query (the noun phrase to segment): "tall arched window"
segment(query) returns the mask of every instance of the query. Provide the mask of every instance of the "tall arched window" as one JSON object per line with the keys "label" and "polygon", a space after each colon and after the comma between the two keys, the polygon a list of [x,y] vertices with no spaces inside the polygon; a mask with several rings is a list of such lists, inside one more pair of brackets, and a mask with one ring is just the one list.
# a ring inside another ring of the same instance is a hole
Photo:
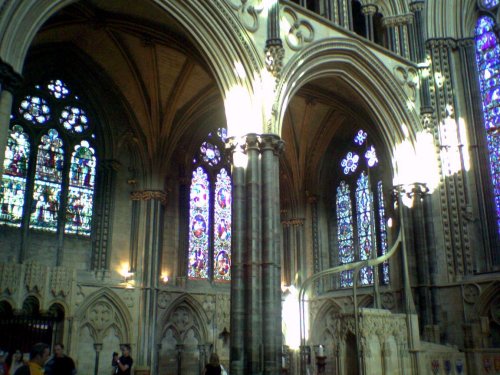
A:
{"label": "tall arched window", "polygon": [[230,175],[229,164],[224,154],[224,144],[226,137],[226,129],[218,129],[217,134],[209,133],[206,140],[201,144],[193,161],[193,170],[190,189],[189,232],[189,255],[188,276],[193,279],[212,279],[218,281],[230,280],[231,250],[231,204],[232,188]]}
{"label": "tall arched window", "polygon": [[[338,264],[344,264],[356,261],[369,259],[375,256],[385,254],[387,250],[387,236],[383,185],[376,170],[379,163],[375,147],[369,142],[367,133],[362,129],[353,137],[353,141],[340,164],[340,173],[343,177],[336,190],[337,243],[338,247]],[[373,267],[364,267],[360,272],[360,285],[369,285],[374,283]],[[340,287],[353,287],[353,271],[342,271],[340,279]],[[382,273],[381,280],[384,284],[389,282],[389,263],[384,263],[381,268]]]}
{"label": "tall arched window", "polygon": [[[63,229],[66,233],[86,236],[90,236],[93,207],[94,185],[97,161],[92,143],[94,137],[91,132],[93,127],[79,98],[66,83],[58,79],[53,79],[27,89],[14,104],[11,119],[8,143],[5,151],[4,170],[0,187],[0,224],[17,227],[27,225],[32,229],[53,232]],[[30,218],[23,221],[23,217]]]}
{"label": "tall arched window", "polygon": [[499,40],[495,31],[496,23],[491,12],[498,12],[498,8],[500,0],[482,0],[479,5],[486,12],[477,21],[475,32],[476,50],[476,58],[478,69],[483,112],[483,120],[486,132],[486,141],[488,150],[489,169],[493,191],[496,215],[497,230],[500,235],[500,49]]}

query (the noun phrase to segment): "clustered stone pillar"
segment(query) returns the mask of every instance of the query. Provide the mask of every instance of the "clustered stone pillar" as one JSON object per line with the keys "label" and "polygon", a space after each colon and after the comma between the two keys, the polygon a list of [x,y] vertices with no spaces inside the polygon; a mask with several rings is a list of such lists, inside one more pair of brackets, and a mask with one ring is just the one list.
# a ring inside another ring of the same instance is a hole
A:
{"label": "clustered stone pillar", "polygon": [[260,135],[249,134],[239,140],[232,138],[233,156],[232,254],[231,313],[231,374],[279,374],[281,365],[282,338],[281,327],[281,269],[280,246],[279,185],[278,173],[279,157],[282,147],[282,142],[278,136],[269,134]]}
{"label": "clustered stone pillar", "polygon": [[137,269],[137,278],[136,280],[141,288],[140,303],[140,315],[142,318],[138,323],[137,359],[136,374],[139,369],[141,374],[149,374],[149,370],[152,369],[157,361],[155,346],[157,331],[157,306],[159,279],[161,263],[162,235],[164,207],[166,203],[166,193],[160,190],[144,190],[131,192],[131,200],[136,201],[141,201],[141,215],[145,222],[139,223],[143,232],[144,249],[143,253],[139,255],[141,267]]}
{"label": "clustered stone pillar", "polygon": [[362,13],[364,14],[365,18],[366,34],[366,38],[373,42],[374,42],[374,15],[375,15],[377,11],[377,7],[373,4],[369,4],[362,7]]}

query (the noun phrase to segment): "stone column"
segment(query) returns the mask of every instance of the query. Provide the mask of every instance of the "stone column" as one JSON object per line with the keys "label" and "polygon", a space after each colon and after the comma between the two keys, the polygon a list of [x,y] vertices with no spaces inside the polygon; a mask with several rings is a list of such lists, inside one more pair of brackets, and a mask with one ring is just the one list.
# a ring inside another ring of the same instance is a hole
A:
{"label": "stone column", "polygon": [[361,10],[365,17],[366,37],[368,39],[373,42],[374,42],[374,24],[373,20],[377,10],[376,6],[372,4],[370,4],[362,6]]}
{"label": "stone column", "polygon": [[278,162],[282,144],[279,136],[267,134],[263,135],[249,134],[239,140],[233,140],[233,199],[232,248],[233,252],[231,298],[231,374],[279,374],[281,361],[281,277],[279,203]]}
{"label": "stone column", "polygon": [[262,251],[263,255],[263,326],[264,374],[279,374],[281,366],[282,337],[281,324],[275,324],[281,321],[281,261],[280,232],[279,156],[283,147],[283,143],[277,135],[266,134],[261,136],[262,189],[263,247]]}
{"label": "stone column", "polygon": [[102,343],[94,343],[95,357],[94,375],[98,375],[100,353],[102,349]]}
{"label": "stone column", "polygon": [[[0,154],[3,160],[4,153],[7,143],[10,119],[11,111],[12,111],[13,93],[21,86],[22,80],[22,76],[16,72],[14,70],[10,64],[0,59],[0,124],[2,124],[0,127]],[[3,175],[3,163],[0,163],[0,176]]]}
{"label": "stone column", "polygon": [[415,183],[410,194],[413,200],[412,218],[413,226],[413,240],[417,273],[418,284],[417,291],[418,296],[419,316],[423,327],[433,324],[432,313],[432,303],[430,293],[430,282],[429,263],[427,243],[428,239],[425,224],[424,204],[423,202],[428,190],[425,184]]}
{"label": "stone column", "polygon": [[245,169],[246,167],[245,144],[244,140],[232,139],[229,141],[232,152],[232,229],[231,248],[232,252],[231,275],[231,297],[230,320],[231,331],[230,332],[230,373],[233,375],[243,375],[245,368],[245,312],[246,306],[245,302],[244,255],[246,244],[245,238],[246,218],[245,214],[246,209]]}
{"label": "stone column", "polygon": [[159,190],[144,190],[131,192],[131,199],[135,201],[140,201],[141,205],[141,216],[145,219],[140,225],[143,235],[144,242],[142,254],[139,254],[139,261],[137,265],[137,273],[136,280],[139,284],[140,289],[140,311],[139,315],[143,317],[138,323],[137,354],[137,366],[144,369],[143,374],[149,372],[145,369],[154,369],[158,360],[156,351],[157,321],[157,304],[161,262],[163,216],[164,212],[163,208],[166,203],[166,192]]}

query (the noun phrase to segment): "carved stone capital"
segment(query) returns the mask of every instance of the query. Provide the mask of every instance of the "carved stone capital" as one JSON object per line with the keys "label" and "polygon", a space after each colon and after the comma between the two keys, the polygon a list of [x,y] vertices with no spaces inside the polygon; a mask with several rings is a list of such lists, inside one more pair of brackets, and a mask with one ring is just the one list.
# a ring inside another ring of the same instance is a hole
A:
{"label": "carved stone capital", "polygon": [[163,191],[157,190],[144,190],[140,191],[135,191],[131,192],[130,197],[131,200],[140,201],[154,200],[158,200],[162,203],[161,204],[165,206],[167,202],[167,193]]}
{"label": "carved stone capital", "polygon": [[264,52],[265,54],[265,62],[267,70],[276,78],[279,78],[281,71],[283,67],[283,62],[285,54],[285,50],[282,45],[280,40],[280,44],[272,44],[266,45]]}
{"label": "carved stone capital", "polygon": [[391,27],[400,26],[413,23],[414,17],[413,19],[413,14],[407,14],[405,15],[401,15],[388,17],[384,17],[382,21],[383,26],[386,27]]}
{"label": "carved stone capital", "polygon": [[362,6],[361,10],[364,15],[373,16],[377,11],[377,6],[373,4],[368,4],[364,6]]}
{"label": "carved stone capital", "polygon": [[260,146],[261,150],[272,149],[275,154],[276,155],[280,155],[284,148],[284,143],[278,135],[270,134],[264,134],[260,136]]}
{"label": "carved stone capital", "polygon": [[0,61],[0,82],[2,89],[8,91],[12,93],[21,86],[23,79],[19,73],[15,72],[11,65],[1,60]]}
{"label": "carved stone capital", "polygon": [[417,0],[410,3],[410,10],[413,12],[423,11],[424,7],[424,0]]}

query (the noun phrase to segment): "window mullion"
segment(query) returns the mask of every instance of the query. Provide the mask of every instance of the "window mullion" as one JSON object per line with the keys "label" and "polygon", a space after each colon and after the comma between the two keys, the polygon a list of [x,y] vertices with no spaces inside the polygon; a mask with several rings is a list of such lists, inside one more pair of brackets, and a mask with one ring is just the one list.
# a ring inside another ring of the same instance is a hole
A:
{"label": "window mullion", "polygon": [[30,149],[26,182],[25,196],[24,197],[23,214],[21,224],[21,239],[19,259],[20,263],[24,261],[27,252],[29,235],[29,228],[32,211],[35,180],[36,164],[38,153],[38,149],[40,142],[40,138],[35,142],[30,143]]}

